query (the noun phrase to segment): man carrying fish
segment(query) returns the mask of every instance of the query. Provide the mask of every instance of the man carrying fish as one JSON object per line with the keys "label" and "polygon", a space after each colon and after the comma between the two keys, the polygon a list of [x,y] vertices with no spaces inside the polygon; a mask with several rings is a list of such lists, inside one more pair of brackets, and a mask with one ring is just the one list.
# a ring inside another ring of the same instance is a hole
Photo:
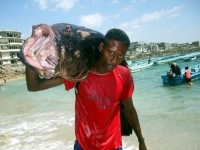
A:
{"label": "man carrying fish", "polygon": [[65,85],[65,89],[68,90],[75,88],[75,93],[76,97],[75,104],[75,132],[76,138],[74,148],[74,150],[122,150],[122,138],[120,118],[120,100],[123,100],[124,110],[127,118],[139,141],[139,150],[147,150],[141,130],[137,113],[132,100],[132,96],[134,89],[134,83],[133,78],[128,68],[121,65],[124,61],[125,55],[130,44],[129,38],[125,32],[119,29],[114,28],[107,32],[104,39],[98,46],[99,54],[93,65],[89,67],[89,70],[85,77],[81,80],[76,80],[65,78],[61,75],[54,78],[53,77],[49,79],[39,77],[38,73],[29,65],[26,66],[26,78],[28,90],[33,92],[43,90],[63,84]]}

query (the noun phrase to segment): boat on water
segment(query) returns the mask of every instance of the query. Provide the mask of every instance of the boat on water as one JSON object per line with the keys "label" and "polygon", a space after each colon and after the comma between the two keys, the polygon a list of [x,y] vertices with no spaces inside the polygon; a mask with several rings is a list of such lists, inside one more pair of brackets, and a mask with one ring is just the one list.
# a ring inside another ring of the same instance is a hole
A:
{"label": "boat on water", "polygon": [[180,54],[178,57],[184,61],[188,61],[195,60],[200,54],[200,52],[192,52],[194,53]]}
{"label": "boat on water", "polygon": [[131,66],[132,62],[131,60],[127,60],[126,63],[127,61],[128,66]]}
{"label": "boat on water", "polygon": [[143,61],[138,61],[140,62],[133,63],[129,68],[131,72],[136,72],[141,71],[145,69],[150,68],[153,64],[153,62]]}
{"label": "boat on water", "polygon": [[200,52],[195,52],[193,53],[181,54],[177,54],[168,56],[162,57],[161,58],[154,61],[154,65],[163,64],[174,61],[182,59],[186,61],[188,61],[196,59],[197,56],[200,55]]}
{"label": "boat on water", "polygon": [[[163,84],[164,85],[179,85],[183,83],[186,83],[185,79],[184,70],[182,70],[182,75],[177,75],[170,78],[168,76],[166,72],[166,74],[162,74],[161,76]],[[200,79],[200,64],[195,65],[188,68],[191,70],[191,81],[198,80],[196,79]]]}
{"label": "boat on water", "polygon": [[166,63],[180,59],[178,56],[179,55],[172,55],[170,56],[163,57],[159,59],[158,59],[153,62],[154,65],[162,64]]}
{"label": "boat on water", "polygon": [[183,58],[183,61],[191,61],[196,59],[196,56],[187,56],[189,57]]}

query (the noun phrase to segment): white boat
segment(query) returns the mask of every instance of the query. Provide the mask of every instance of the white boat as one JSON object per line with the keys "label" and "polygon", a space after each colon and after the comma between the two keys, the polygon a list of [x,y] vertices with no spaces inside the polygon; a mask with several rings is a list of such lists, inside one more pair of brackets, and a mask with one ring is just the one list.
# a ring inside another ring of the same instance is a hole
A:
{"label": "white boat", "polygon": [[[179,58],[180,58],[187,61],[197,59],[196,58],[199,54],[200,56],[200,52],[192,52],[194,53],[189,53],[182,55],[179,56]],[[187,60],[187,59],[188,59],[189,60]]]}
{"label": "white boat", "polygon": [[196,58],[196,56],[189,56],[185,58],[183,58],[183,61],[189,61],[197,59]]}
{"label": "white boat", "polygon": [[173,55],[169,56],[163,57],[153,62],[156,66],[158,64],[162,64],[166,63],[180,59],[178,56],[179,55]]}
{"label": "white boat", "polygon": [[135,72],[143,70],[149,68],[153,65],[153,62],[149,62],[148,64],[148,61],[138,61],[140,62],[133,63],[129,68],[131,72]]}

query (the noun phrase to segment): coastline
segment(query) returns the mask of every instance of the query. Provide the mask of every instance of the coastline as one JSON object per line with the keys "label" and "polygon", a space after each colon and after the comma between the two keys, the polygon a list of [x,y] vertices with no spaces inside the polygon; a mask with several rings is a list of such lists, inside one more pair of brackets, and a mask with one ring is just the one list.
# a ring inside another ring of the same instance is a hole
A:
{"label": "coastline", "polygon": [[25,65],[19,64],[11,64],[7,65],[1,65],[0,68],[0,86],[3,86],[4,85],[9,81],[18,79],[26,77],[25,76]]}
{"label": "coastline", "polygon": [[154,51],[145,53],[143,52],[132,52],[132,54],[127,54],[127,56],[126,56],[129,60],[133,61],[137,61],[150,58],[161,57],[172,55],[180,54],[185,53],[191,53],[200,51],[199,47],[198,49],[194,49],[182,50],[174,50],[158,51]]}
{"label": "coastline", "polygon": [[[5,85],[7,81],[14,80],[22,78],[25,78],[25,65],[23,64],[10,64],[6,65],[0,65],[0,86]],[[136,52],[131,54],[127,54],[129,60],[133,61],[137,61],[145,59],[157,57],[161,57],[165,56],[178,54],[181,53],[190,53],[195,52],[200,50],[194,49],[196,50],[192,49],[194,50],[190,50],[178,51],[179,50],[171,51],[165,51],[154,53],[136,53]]]}

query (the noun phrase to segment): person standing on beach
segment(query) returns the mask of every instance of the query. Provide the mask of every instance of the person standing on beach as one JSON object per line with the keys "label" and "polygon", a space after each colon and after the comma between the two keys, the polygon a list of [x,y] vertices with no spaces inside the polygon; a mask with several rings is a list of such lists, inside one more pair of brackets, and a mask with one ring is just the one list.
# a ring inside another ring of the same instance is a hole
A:
{"label": "person standing on beach", "polygon": [[125,32],[119,29],[110,29],[106,34],[104,41],[99,46],[100,56],[90,70],[86,78],[78,82],[71,81],[60,77],[50,79],[40,78],[34,70],[27,66],[26,69],[26,75],[27,87],[29,91],[38,91],[43,90],[60,85],[64,83],[66,91],[75,88],[75,94],[76,98],[75,103],[75,131],[76,139],[74,147],[74,150],[122,150],[122,139],[120,117],[120,100],[123,100],[124,110],[127,118],[139,141],[139,150],[147,150],[141,130],[137,112],[133,104],[132,96],[134,89],[134,83],[133,78],[128,68],[120,65],[123,61],[128,48],[130,46],[130,42],[129,38]]}
{"label": "person standing on beach", "polygon": [[185,76],[186,83],[191,84],[192,84],[191,81],[191,71],[187,65],[185,68],[185,74],[184,72]]}

